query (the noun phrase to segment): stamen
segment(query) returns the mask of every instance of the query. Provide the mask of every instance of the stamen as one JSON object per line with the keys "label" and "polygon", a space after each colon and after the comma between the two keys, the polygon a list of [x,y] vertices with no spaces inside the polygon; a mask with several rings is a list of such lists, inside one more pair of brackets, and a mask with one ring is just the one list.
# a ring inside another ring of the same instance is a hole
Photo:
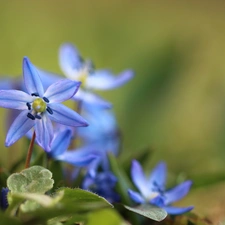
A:
{"label": "stamen", "polygon": [[159,192],[162,196],[164,192],[164,191],[158,184],[156,181],[153,181],[154,188],[153,189],[153,190]]}
{"label": "stamen", "polygon": [[46,108],[46,109],[48,113],[52,115],[53,113],[52,109],[49,107]]}
{"label": "stamen", "polygon": [[37,96],[38,98],[39,94],[37,93],[32,93],[31,96]]}
{"label": "stamen", "polygon": [[48,103],[49,103],[49,99],[45,97],[43,97],[43,100]]}
{"label": "stamen", "polygon": [[27,117],[33,120],[35,120],[34,114],[33,116],[30,112],[29,114],[28,112]]}
{"label": "stamen", "polygon": [[43,118],[39,115],[37,114],[36,113],[35,118],[40,119],[41,119]]}
{"label": "stamen", "polygon": [[28,110],[31,110],[31,105],[28,101],[26,104],[28,108]]}

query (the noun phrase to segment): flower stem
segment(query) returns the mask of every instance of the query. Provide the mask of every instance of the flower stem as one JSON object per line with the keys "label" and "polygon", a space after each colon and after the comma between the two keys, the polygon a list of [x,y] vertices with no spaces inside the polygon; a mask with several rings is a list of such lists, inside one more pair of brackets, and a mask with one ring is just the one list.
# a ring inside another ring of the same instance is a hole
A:
{"label": "flower stem", "polygon": [[30,162],[32,154],[34,143],[36,135],[35,131],[34,130],[33,134],[30,144],[28,150],[26,159],[25,168],[29,168],[30,166]]}

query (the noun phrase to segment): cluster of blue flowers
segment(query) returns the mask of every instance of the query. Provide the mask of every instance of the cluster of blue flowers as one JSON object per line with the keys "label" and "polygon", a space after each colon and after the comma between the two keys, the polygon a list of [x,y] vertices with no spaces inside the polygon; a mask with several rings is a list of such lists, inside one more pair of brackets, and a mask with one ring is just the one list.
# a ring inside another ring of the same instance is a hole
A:
{"label": "cluster of blue flowers", "polygon": [[[86,171],[81,186],[84,189],[90,190],[104,197],[112,203],[120,201],[120,195],[114,190],[117,183],[117,178],[111,171],[108,159],[108,152],[117,156],[120,148],[120,134],[114,113],[111,108],[112,104],[99,96],[93,91],[98,90],[110,90],[121,86],[125,84],[133,78],[134,74],[132,70],[125,70],[116,76],[109,70],[95,70],[91,61],[87,60],[83,60],[75,46],[69,43],[64,43],[59,50],[59,64],[63,73],[67,78],[47,72],[37,67],[31,63],[28,57],[24,57],[23,62],[23,81],[14,82],[9,82],[5,83],[0,92],[0,107],[7,108],[14,110],[8,120],[13,121],[8,131],[5,142],[7,147],[13,144],[22,137],[33,138],[40,147],[44,149],[48,158],[54,160],[65,162],[75,166],[73,173],[73,180],[83,167]],[[146,178],[141,166],[138,161],[133,160],[131,168],[131,178],[137,190],[127,190],[130,197],[136,204],[151,204],[164,209],[170,214],[179,214],[190,211],[193,207],[178,208],[170,205],[185,196],[188,192],[191,186],[191,181],[187,181],[169,190],[165,190],[166,170],[166,165],[162,162],[157,165],[149,178]],[[77,112],[61,103],[69,99],[75,102]],[[6,208],[7,204],[5,202],[7,190],[2,189],[1,196],[1,208]],[[17,90],[10,90],[15,86]]]}

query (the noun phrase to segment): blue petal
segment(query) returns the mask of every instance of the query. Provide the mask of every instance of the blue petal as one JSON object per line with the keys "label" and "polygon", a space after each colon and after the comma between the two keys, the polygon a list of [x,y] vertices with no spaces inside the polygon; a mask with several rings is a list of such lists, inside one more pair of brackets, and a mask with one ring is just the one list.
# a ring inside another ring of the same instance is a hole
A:
{"label": "blue petal", "polygon": [[192,184],[192,182],[190,181],[186,181],[182,183],[176,186],[176,187],[165,192],[164,197],[165,195],[165,205],[168,205],[174,202],[179,200],[185,196],[189,191]]}
{"label": "blue petal", "polygon": [[66,129],[66,128],[63,130],[55,133],[51,146],[51,151],[49,153],[52,158],[54,158],[59,155],[64,153],[68,148],[69,147],[72,135],[72,130],[70,129]]}
{"label": "blue petal", "polygon": [[128,188],[128,193],[131,199],[135,202],[139,204],[145,203],[145,201],[143,197],[138,193],[129,189]]}
{"label": "blue petal", "polygon": [[167,211],[168,214],[173,215],[179,215],[190,211],[194,208],[193,206],[185,207],[180,207],[166,206],[168,207],[163,207],[164,210]]}
{"label": "blue petal", "polygon": [[57,74],[50,72],[44,70],[40,68],[36,68],[38,71],[39,76],[42,81],[42,85],[43,85],[45,91],[50,85],[51,85],[56,82],[62,79],[63,77]]}
{"label": "blue petal", "polygon": [[23,136],[35,125],[35,121],[28,118],[27,116],[28,110],[23,110],[14,121],[9,130],[7,134],[7,135],[6,139],[5,144],[7,147],[13,144],[14,143]]}
{"label": "blue petal", "polygon": [[69,43],[65,43],[60,47],[59,52],[59,63],[62,70],[67,77],[71,79],[75,79],[76,77],[76,72],[82,68],[83,66],[83,60],[82,60],[78,51],[75,47],[75,46]]}
{"label": "blue petal", "polygon": [[88,124],[86,121],[86,120],[73,110],[59,103],[54,103],[52,104],[48,104],[48,106],[52,109],[53,113],[54,114],[49,114],[50,119],[58,123],[63,124],[69,126],[87,126]]}
{"label": "blue petal", "polygon": [[111,172],[110,171],[107,171],[99,173],[96,175],[96,179],[97,179],[99,184],[103,186],[107,186],[107,187],[109,186],[114,187],[116,184],[118,180],[116,176]]}
{"label": "blue petal", "polygon": [[10,127],[13,122],[21,112],[20,110],[16,110],[11,109],[7,110],[7,117],[5,121],[6,127],[6,128],[8,131]]}
{"label": "blue petal", "polygon": [[86,91],[85,91],[80,88],[77,92],[75,96],[74,94],[73,100],[74,99],[78,101],[82,101],[83,102],[91,105],[100,107],[109,109],[110,108],[112,107],[112,104],[109,102],[103,99],[99,96],[93,93]]}
{"label": "blue petal", "polygon": [[94,160],[96,159],[96,155],[92,154],[88,154],[88,156],[84,151],[80,150],[76,150],[72,151],[67,151],[64,153],[60,155],[58,155],[55,159],[66,162],[75,166],[85,166],[89,164]]}
{"label": "blue petal", "polygon": [[42,83],[37,70],[33,64],[30,61],[28,57],[24,57],[23,62],[23,75],[26,88],[29,94],[35,93],[39,95],[41,98],[43,95],[44,91]]}
{"label": "blue petal", "polygon": [[165,186],[166,178],[166,174],[167,170],[166,165],[164,162],[159,162],[161,163],[158,163],[156,167],[153,170],[150,175],[149,181],[148,184],[151,189],[159,188],[160,189],[163,191]]}
{"label": "blue petal", "polygon": [[43,114],[41,119],[35,119],[36,123],[35,128],[36,136],[36,140],[39,145],[47,152],[48,152],[52,149],[50,147],[51,145],[51,141],[52,143],[54,133],[53,132],[53,127],[51,122],[47,115]]}
{"label": "blue petal", "polygon": [[123,85],[133,78],[134,74],[135,73],[131,70],[128,70],[124,71],[118,75],[116,76],[115,76],[108,70],[98,70],[92,75],[87,77],[87,79],[85,85],[86,88],[93,89],[105,90],[112,89],[119,87]]}
{"label": "blue petal", "polygon": [[26,104],[27,102],[31,102],[33,101],[33,97],[26,93],[22,91],[16,90],[1,90],[0,93],[0,106],[4,108],[8,108],[15,109],[23,110],[28,109],[27,105]]}
{"label": "blue petal", "polygon": [[147,181],[145,175],[141,166],[138,161],[134,160],[132,161],[131,172],[131,177],[133,182],[138,189],[141,193],[143,196],[143,197],[147,199],[151,191],[148,187]]}
{"label": "blue petal", "polygon": [[96,158],[92,163],[91,161],[91,165],[90,163],[87,168],[88,174],[90,174],[90,176],[95,177],[98,171],[97,171],[102,160],[99,154],[96,154]]}
{"label": "blue petal", "polygon": [[[89,122],[89,126],[86,130],[82,129],[81,132],[84,131],[84,132],[81,137],[90,136],[90,133],[92,137],[88,137],[91,139],[102,139],[102,138],[98,136],[103,135],[112,135],[117,132],[118,132],[118,128],[116,119],[114,114],[112,110],[106,109],[101,107],[97,107],[93,105],[83,103],[82,106],[82,114]],[[88,128],[89,131],[88,134],[86,133]]]}
{"label": "blue petal", "polygon": [[74,96],[74,95],[78,90],[78,89],[80,86],[81,82],[78,82],[67,79],[62,79],[64,80],[61,80],[52,84],[46,91],[44,95],[44,97],[48,98],[48,100],[52,103],[57,103],[65,101],[69,99]]}

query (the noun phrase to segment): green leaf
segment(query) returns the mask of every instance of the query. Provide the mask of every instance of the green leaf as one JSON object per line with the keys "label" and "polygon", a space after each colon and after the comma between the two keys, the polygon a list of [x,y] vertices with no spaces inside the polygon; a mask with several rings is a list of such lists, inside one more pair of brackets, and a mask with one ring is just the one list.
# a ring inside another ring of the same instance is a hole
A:
{"label": "green leaf", "polygon": [[27,212],[34,211],[41,206],[35,201],[31,200],[27,200],[27,201],[24,202],[26,203],[21,204],[20,209],[22,212]]}
{"label": "green leaf", "polygon": [[137,207],[132,207],[124,205],[125,208],[131,211],[146,217],[156,221],[161,221],[166,218],[167,214],[167,213],[164,209],[156,207],[156,206],[149,205],[143,204],[144,205],[135,206]]}
{"label": "green leaf", "polygon": [[52,172],[54,181],[54,185],[53,189],[57,189],[56,188],[67,186],[65,184],[66,180],[63,172],[62,163],[59,161],[49,159],[49,167],[48,167],[51,172]]}
{"label": "green leaf", "polygon": [[92,192],[77,188],[73,189],[69,188],[59,188],[56,193],[63,193],[63,196],[61,202],[62,203],[66,205],[69,204],[76,204],[77,206],[77,210],[84,211],[88,211],[104,207],[113,207],[111,203],[110,203],[104,198],[96,194],[92,193]]}
{"label": "green leaf", "polygon": [[17,192],[13,193],[9,193],[9,197],[13,199],[16,202],[24,202],[24,200],[30,200],[35,202],[39,204],[40,206],[45,207],[51,207],[55,205],[62,199],[63,195],[63,193],[60,193],[58,194],[53,198],[49,196],[44,194],[34,193],[22,193]]}
{"label": "green leaf", "polygon": [[[46,221],[51,220],[50,222],[54,224],[55,221],[58,225],[61,221],[66,222],[70,221],[75,222],[85,221],[87,215],[90,211],[99,209],[105,207],[113,207],[110,203],[103,198],[91,192],[80,189],[61,188],[51,197],[43,194],[35,193],[17,193],[19,192],[10,193],[10,198],[16,203],[9,206],[9,213],[14,216],[17,208],[18,210],[18,205],[21,205],[19,213],[20,219],[28,224],[35,224],[33,223],[39,224],[46,223]],[[25,201],[23,205],[20,204]]]}
{"label": "green leaf", "polygon": [[50,196],[44,194],[36,193],[32,193],[10,192],[9,194],[10,204],[6,212],[12,216],[14,216],[17,212],[22,222],[23,220],[28,224],[37,224],[41,224],[46,223],[49,219],[52,224],[57,223],[72,221],[72,222],[76,222],[85,221],[87,214],[91,211],[107,207],[113,207],[106,199],[91,192],[83,190],[78,188],[74,189],[66,188],[59,188],[54,195]]}
{"label": "green leaf", "polygon": [[116,177],[117,177],[118,181],[116,185],[117,192],[120,193],[122,202],[128,205],[132,204],[129,196],[127,190],[134,187],[133,186],[129,179],[127,175],[122,168],[118,165],[117,160],[114,155],[110,154],[108,155],[111,168],[112,171]]}
{"label": "green leaf", "polygon": [[12,193],[16,192],[25,193],[39,193],[43,194],[49,190],[53,187],[54,180],[50,178],[52,178],[52,173],[48,170],[40,166],[34,166],[19,172],[21,173],[15,173],[10,176],[7,180],[7,185],[9,189]]}

